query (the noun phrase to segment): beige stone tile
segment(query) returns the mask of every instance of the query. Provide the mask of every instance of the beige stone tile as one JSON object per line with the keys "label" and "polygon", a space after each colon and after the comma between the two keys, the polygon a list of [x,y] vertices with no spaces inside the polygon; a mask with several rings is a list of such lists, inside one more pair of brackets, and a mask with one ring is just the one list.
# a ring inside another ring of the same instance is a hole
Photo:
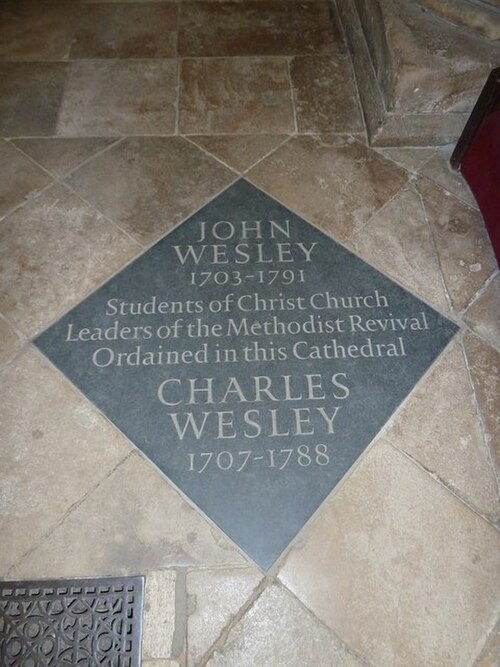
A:
{"label": "beige stone tile", "polygon": [[449,307],[434,243],[419,196],[408,188],[404,188],[352,238],[352,245],[358,254],[384,271],[430,302],[442,311],[447,311]]}
{"label": "beige stone tile", "polygon": [[[160,660],[142,660],[141,663],[142,667],[179,667],[178,661],[158,659]],[[149,0],[138,0],[145,2]],[[117,0],[111,0],[114,1],[119,1]],[[123,1],[129,1],[125,0]]]}
{"label": "beige stone tile", "polygon": [[70,54],[72,59],[104,58],[170,58],[176,56],[177,7],[175,3],[152,2],[147,5],[142,4],[114,4],[90,5],[81,8],[81,15],[75,34]]}
{"label": "beige stone tile", "polygon": [[402,454],[380,441],[331,500],[325,504],[303,536],[302,544],[291,551],[279,577],[301,600],[345,641],[372,664],[387,667],[410,665],[470,667],[480,641],[494,624],[498,592],[495,585],[500,565],[500,536],[497,531]]}
{"label": "beige stone tile", "polygon": [[465,313],[464,318],[467,324],[479,334],[490,341],[493,344],[500,348],[500,274],[497,273],[484,292],[480,297],[475,300]]}
{"label": "beige stone tile", "polygon": [[48,61],[67,60],[72,43],[74,27],[79,18],[79,7],[77,3],[65,2],[41,2],[35,1],[19,2],[1,2],[0,7],[0,20],[2,27],[2,37],[0,41],[0,60],[19,61]]}
{"label": "beige stone tile", "polygon": [[374,151],[353,139],[330,135],[316,136],[303,136],[292,139],[255,167],[249,173],[249,179],[291,208],[326,231],[345,241],[360,227],[400,189],[406,180],[406,172]]}
{"label": "beige stone tile", "polygon": [[292,3],[287,0],[248,0],[244,2],[223,1],[215,3],[211,2],[186,2],[180,4],[179,35],[179,55],[184,56],[232,56],[314,54],[330,53],[343,47],[339,29],[332,16],[328,3],[323,0],[305,0],[299,3]]}
{"label": "beige stone tile", "polygon": [[263,575],[255,569],[245,568],[233,568],[221,570],[204,570],[188,572],[187,578],[188,610],[187,642],[188,648],[188,663],[193,665],[197,664],[201,658],[218,638],[223,630],[235,615],[249,599],[261,580]]}
{"label": "beige stone tile", "polygon": [[140,248],[136,243],[63,186],[55,185],[35,199],[5,218],[0,227],[0,311],[29,338],[39,332],[70,307],[78,302],[137,253]]}
{"label": "beige stone tile", "polygon": [[178,137],[166,138],[128,138],[96,158],[71,175],[67,182],[100,210],[129,232],[141,243],[150,243],[168,231],[176,224],[193,212],[235,179],[236,175],[224,167],[186,140]]}
{"label": "beige stone tile", "polygon": [[290,133],[295,130],[290,86],[286,59],[280,58],[219,58],[217,59],[186,59],[181,62],[181,82],[179,102],[179,131],[183,134],[223,134]]}
{"label": "beige stone tile", "polygon": [[493,630],[484,647],[477,661],[475,662],[474,667],[497,667],[500,663],[500,621]]}
{"label": "beige stone tile", "polygon": [[346,133],[363,131],[364,127],[354,82],[351,71],[347,54],[333,57],[318,57],[314,56],[296,57],[291,61],[290,68],[291,79],[294,90],[298,128],[298,132],[335,132]]}
{"label": "beige stone tile", "polygon": [[12,142],[46,169],[60,177],[76,167],[96,153],[110,145],[117,139],[95,138],[48,138],[34,139],[18,139]]}
{"label": "beige stone tile", "polygon": [[128,454],[130,447],[123,437],[36,352],[29,350],[3,371],[0,380],[0,426],[2,446],[0,450],[0,532],[2,536],[2,547],[0,551],[0,574],[3,574],[40,540],[45,533],[55,527],[63,518],[65,513],[102,479]]}
{"label": "beige stone tile", "polygon": [[455,310],[462,310],[471,300],[492,274],[496,267],[496,262],[486,230],[480,214],[440,188],[424,179],[417,179],[416,186],[421,195],[428,220],[432,229],[440,260],[444,280]]}
{"label": "beige stone tile", "polygon": [[461,345],[457,343],[434,367],[429,375],[411,396],[403,408],[397,414],[390,429],[386,434],[386,439],[416,460],[431,474],[439,479],[468,503],[494,521],[500,519],[500,503],[495,475],[491,462],[487,444],[484,439],[478,414],[474,394]]}
{"label": "beige stone tile", "polygon": [[4,365],[10,361],[19,351],[21,347],[21,340],[10,324],[0,315],[0,366]]}
{"label": "beige stone tile", "polygon": [[500,353],[485,342],[468,332],[464,337],[464,348],[483,424],[485,435],[497,473],[500,480]]}
{"label": "beige stone tile", "polygon": [[59,62],[25,63],[5,62],[0,64],[0,98],[2,102],[0,109],[0,136],[9,137],[46,136],[55,134],[58,115],[64,88],[68,64]]}
{"label": "beige stone tile", "polygon": [[381,154],[397,163],[409,171],[413,172],[417,172],[424,163],[432,157],[436,151],[436,148],[383,148],[378,149]]}
{"label": "beige stone tile", "polygon": [[7,142],[0,139],[0,162],[2,166],[2,177],[0,180],[0,217],[6,213],[7,211],[20,203],[31,194],[32,195],[52,181],[51,177],[39,168]]}
{"label": "beige stone tile", "polygon": [[111,575],[126,574],[186,565],[242,564],[244,559],[218,530],[210,525],[197,510],[192,508],[150,464],[135,453],[98,488],[27,558],[15,568],[12,575],[21,578],[89,576],[98,576],[105,572]]}
{"label": "beige stone tile", "polygon": [[207,663],[207,667],[239,667],[243,665],[297,665],[321,665],[321,667],[360,667],[362,663],[340,642],[338,638],[321,624],[288,592],[277,585],[271,585],[256,601],[241,620],[231,631],[224,645],[218,649]]}
{"label": "beige stone tile", "polygon": [[460,173],[453,170],[449,163],[454,146],[439,147],[432,158],[421,167],[420,173],[427,178],[434,181],[457,197],[473,207],[478,208],[477,203],[464,178]]}
{"label": "beige stone tile", "polygon": [[142,649],[142,659],[153,658],[166,658],[171,655],[175,626],[176,599],[175,595],[176,577],[175,571],[164,570],[149,572],[146,577],[146,583],[144,603]]}
{"label": "beige stone tile", "polygon": [[194,142],[201,147],[234,169],[241,173],[252,167],[256,162],[275,149],[286,140],[287,136],[282,134],[276,135],[262,134],[264,135],[223,135],[191,136],[190,140]]}
{"label": "beige stone tile", "polygon": [[177,97],[177,64],[172,60],[137,60],[125,61],[116,60],[112,61],[86,61],[74,62],[69,65],[68,74],[57,125],[57,135],[62,136],[119,136],[129,134],[173,134],[175,127],[175,104]]}

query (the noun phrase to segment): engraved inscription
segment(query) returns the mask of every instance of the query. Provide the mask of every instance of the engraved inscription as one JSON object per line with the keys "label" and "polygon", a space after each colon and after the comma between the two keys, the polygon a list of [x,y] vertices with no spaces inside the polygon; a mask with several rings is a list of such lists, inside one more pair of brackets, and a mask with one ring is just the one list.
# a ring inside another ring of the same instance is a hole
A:
{"label": "engraved inscription", "polygon": [[258,563],[267,569],[351,466],[457,330],[451,322],[315,228],[242,179],[185,222],[42,335],[35,343],[50,356],[120,429]]}

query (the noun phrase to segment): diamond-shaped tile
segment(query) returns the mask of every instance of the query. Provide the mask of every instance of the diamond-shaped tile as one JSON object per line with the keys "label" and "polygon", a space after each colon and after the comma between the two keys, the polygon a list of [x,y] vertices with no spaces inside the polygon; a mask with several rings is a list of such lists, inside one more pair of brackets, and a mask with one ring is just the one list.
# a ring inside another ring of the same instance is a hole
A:
{"label": "diamond-shaped tile", "polygon": [[35,343],[135,444],[220,527],[262,567],[268,569],[359,456],[455,333],[455,325],[378,271],[246,181],[240,180],[187,220],[40,336]]}

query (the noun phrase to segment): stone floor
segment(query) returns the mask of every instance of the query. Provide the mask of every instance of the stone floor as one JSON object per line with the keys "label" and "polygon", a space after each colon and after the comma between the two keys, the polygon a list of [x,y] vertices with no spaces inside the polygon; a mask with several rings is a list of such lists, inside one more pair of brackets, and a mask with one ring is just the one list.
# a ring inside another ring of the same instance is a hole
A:
{"label": "stone floor", "polygon": [[[448,169],[449,148],[368,148],[348,53],[327,0],[251,0],[243,2],[89,2],[1,1],[0,85],[3,102],[0,113],[0,374],[0,575],[3,579],[143,574],[147,575],[143,667],[214,666],[265,666],[490,667],[500,663],[498,624],[500,557],[498,472],[500,467],[500,277],[479,211],[463,180]],[[262,572],[184,497],[31,345],[30,340],[176,225],[242,175],[355,252],[461,326],[461,332],[424,377],[337,489],[331,494],[268,574]]]}

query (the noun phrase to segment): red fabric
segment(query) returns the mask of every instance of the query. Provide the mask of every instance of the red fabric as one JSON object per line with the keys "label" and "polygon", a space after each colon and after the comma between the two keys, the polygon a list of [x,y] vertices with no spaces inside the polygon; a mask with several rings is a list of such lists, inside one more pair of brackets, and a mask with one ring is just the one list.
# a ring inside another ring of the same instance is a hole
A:
{"label": "red fabric", "polygon": [[487,117],[479,129],[461,163],[461,172],[468,183],[477,201],[484,218],[493,246],[497,259],[500,265],[500,110]]}

